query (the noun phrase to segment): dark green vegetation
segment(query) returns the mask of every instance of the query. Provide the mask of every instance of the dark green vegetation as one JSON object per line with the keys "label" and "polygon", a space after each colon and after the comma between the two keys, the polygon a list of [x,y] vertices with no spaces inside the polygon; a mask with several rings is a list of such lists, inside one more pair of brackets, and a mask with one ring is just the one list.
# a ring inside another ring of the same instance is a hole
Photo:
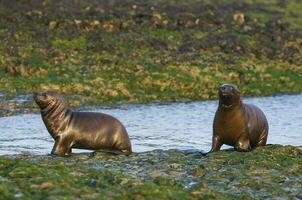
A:
{"label": "dark green vegetation", "polygon": [[[302,47],[302,12],[302,2],[298,0],[285,1],[281,0],[262,1],[258,0],[195,0],[183,1],[165,0],[135,1],[131,0],[99,1],[94,0],[82,1],[75,0],[71,1],[48,0],[40,1],[22,0],[18,1],[4,0],[0,3],[0,92],[5,93],[7,98],[37,90],[56,90],[69,96],[72,105],[138,102],[159,101],[181,101],[216,98],[216,85],[223,82],[231,82],[239,85],[245,95],[273,95],[279,93],[294,93],[302,91]],[[0,103],[1,108],[11,105]]]}
{"label": "dark green vegetation", "polygon": [[20,155],[13,158],[0,156],[0,188],[1,198],[10,199],[18,197],[25,199],[73,199],[77,198],[88,199],[208,199],[250,199],[255,198],[259,199],[286,198],[298,199],[302,198],[301,188],[302,184],[302,149],[297,147],[272,145],[256,149],[249,153],[242,153],[231,151],[222,151],[204,156],[200,152],[171,150],[167,151],[154,151],[142,153],[136,153],[128,157],[99,152],[92,154],[80,154],[74,155],[69,158],[64,158],[45,156],[32,156]]}

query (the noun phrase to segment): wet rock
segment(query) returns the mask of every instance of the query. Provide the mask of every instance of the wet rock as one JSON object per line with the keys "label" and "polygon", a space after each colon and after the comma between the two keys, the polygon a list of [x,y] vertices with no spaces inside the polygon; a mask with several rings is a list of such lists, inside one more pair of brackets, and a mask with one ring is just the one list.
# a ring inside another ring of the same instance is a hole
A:
{"label": "wet rock", "polygon": [[156,38],[151,38],[146,41],[150,44],[149,45],[156,49],[161,49],[168,50],[169,47],[168,42],[162,39]]}
{"label": "wet rock", "polygon": [[[134,154],[128,157],[105,154],[101,157],[92,157],[88,154],[72,155],[69,159],[45,156],[20,155],[14,157],[0,156],[0,176],[9,187],[0,186],[0,190],[5,194],[12,189],[13,185],[18,183],[17,191],[33,197],[41,195],[60,197],[63,191],[73,197],[78,194],[85,196],[93,194],[100,190],[109,195],[126,192],[138,191],[135,195],[157,194],[164,198],[168,190],[173,192],[171,198],[181,197],[186,199],[209,198],[219,199],[223,197],[240,199],[269,198],[295,198],[300,196],[301,176],[302,152],[301,148],[289,146],[270,145],[253,150],[248,153],[241,153],[231,150],[221,151],[203,156],[199,152],[172,150],[165,151],[159,150]],[[32,180],[34,184],[28,185],[28,180]],[[78,188],[82,188],[81,192],[77,194]],[[146,161],[155,160],[152,164]],[[54,194],[54,190],[59,192]],[[94,167],[99,165],[103,167]]]}
{"label": "wet rock", "polygon": [[9,199],[14,197],[13,196],[11,193],[9,188],[6,184],[2,183],[0,185],[0,190],[1,198],[5,199]]}
{"label": "wet rock", "polygon": [[174,179],[162,176],[157,176],[156,178],[155,176],[154,182],[155,184],[163,186],[173,186],[178,185],[180,184],[176,181]]}
{"label": "wet rock", "polygon": [[180,164],[176,163],[173,163],[169,164],[169,167],[173,169],[176,169],[180,167]]}
{"label": "wet rock", "polygon": [[202,165],[199,166],[194,169],[193,168],[193,173],[191,174],[195,177],[203,177],[206,173],[205,167]]}
{"label": "wet rock", "polygon": [[45,182],[43,183],[38,187],[43,190],[46,189],[51,189],[56,187],[53,183],[49,182]]}

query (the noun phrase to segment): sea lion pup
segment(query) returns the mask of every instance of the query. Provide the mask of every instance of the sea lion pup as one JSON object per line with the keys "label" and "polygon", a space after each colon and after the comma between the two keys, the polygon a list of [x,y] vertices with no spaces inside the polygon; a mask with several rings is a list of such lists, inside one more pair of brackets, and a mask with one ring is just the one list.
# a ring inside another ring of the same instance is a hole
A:
{"label": "sea lion pup", "polygon": [[219,87],[219,105],[214,118],[213,129],[212,148],[210,152],[218,151],[223,144],[234,146],[235,150],[240,151],[249,151],[254,148],[258,146],[264,146],[266,143],[269,129],[267,120],[263,112],[257,107],[253,105],[244,104],[241,99],[241,94],[239,90],[235,85],[229,84],[224,84]]}
{"label": "sea lion pup", "polygon": [[123,154],[129,155],[132,151],[129,137],[125,128],[116,118],[102,113],[90,112],[74,112],[69,109],[62,96],[54,92],[45,92],[43,93],[34,93],[34,99],[41,110],[41,115],[47,129],[50,134],[54,139],[55,143],[51,152],[53,154],[61,156],[69,156],[72,148],[96,150],[101,149],[117,150]]}

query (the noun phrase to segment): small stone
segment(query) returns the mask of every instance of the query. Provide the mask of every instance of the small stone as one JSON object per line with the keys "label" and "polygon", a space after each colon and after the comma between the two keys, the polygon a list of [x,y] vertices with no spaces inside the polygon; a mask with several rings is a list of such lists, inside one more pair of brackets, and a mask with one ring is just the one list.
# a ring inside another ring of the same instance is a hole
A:
{"label": "small stone", "polygon": [[243,13],[237,13],[233,15],[233,21],[240,25],[244,23],[245,21],[245,17]]}
{"label": "small stone", "polygon": [[50,21],[49,23],[49,27],[48,25],[49,29],[53,29],[57,26],[57,22],[55,21]]}
{"label": "small stone", "polygon": [[96,187],[97,181],[96,179],[91,179],[88,184],[88,185],[92,187]]}
{"label": "small stone", "polygon": [[168,165],[170,166],[168,167],[175,169],[175,168],[179,168],[180,164],[176,163],[172,163]]}
{"label": "small stone", "polygon": [[196,168],[193,170],[193,174],[191,174],[195,177],[202,177],[206,174],[205,167],[203,166],[199,166],[201,167]]}
{"label": "small stone", "polygon": [[40,189],[50,189],[55,187],[55,185],[53,183],[49,182],[45,182],[40,185]]}
{"label": "small stone", "polygon": [[244,31],[251,31],[252,29],[252,27],[251,26],[247,26],[247,25],[243,27]]}

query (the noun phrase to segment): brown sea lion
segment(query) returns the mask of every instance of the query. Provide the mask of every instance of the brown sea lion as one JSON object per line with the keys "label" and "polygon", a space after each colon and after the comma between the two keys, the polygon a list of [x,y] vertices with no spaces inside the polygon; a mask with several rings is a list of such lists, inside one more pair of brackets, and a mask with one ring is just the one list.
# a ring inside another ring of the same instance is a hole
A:
{"label": "brown sea lion", "polygon": [[268,122],[263,112],[257,107],[253,105],[244,104],[241,99],[241,94],[239,90],[235,85],[229,84],[224,84],[219,87],[219,105],[214,118],[213,129],[212,148],[210,152],[217,151],[220,149],[223,144],[234,146],[235,150],[240,151],[249,151],[254,148],[258,146],[263,146],[266,144],[268,133]]}
{"label": "brown sea lion", "polygon": [[41,110],[41,115],[47,129],[50,134],[54,139],[55,143],[51,153],[60,156],[69,156],[72,148],[96,150],[102,149],[116,150],[127,155],[132,152],[130,140],[125,127],[116,118],[102,113],[90,112],[74,112],[69,109],[62,96],[54,92],[47,92],[43,93],[34,93],[34,99]]}

